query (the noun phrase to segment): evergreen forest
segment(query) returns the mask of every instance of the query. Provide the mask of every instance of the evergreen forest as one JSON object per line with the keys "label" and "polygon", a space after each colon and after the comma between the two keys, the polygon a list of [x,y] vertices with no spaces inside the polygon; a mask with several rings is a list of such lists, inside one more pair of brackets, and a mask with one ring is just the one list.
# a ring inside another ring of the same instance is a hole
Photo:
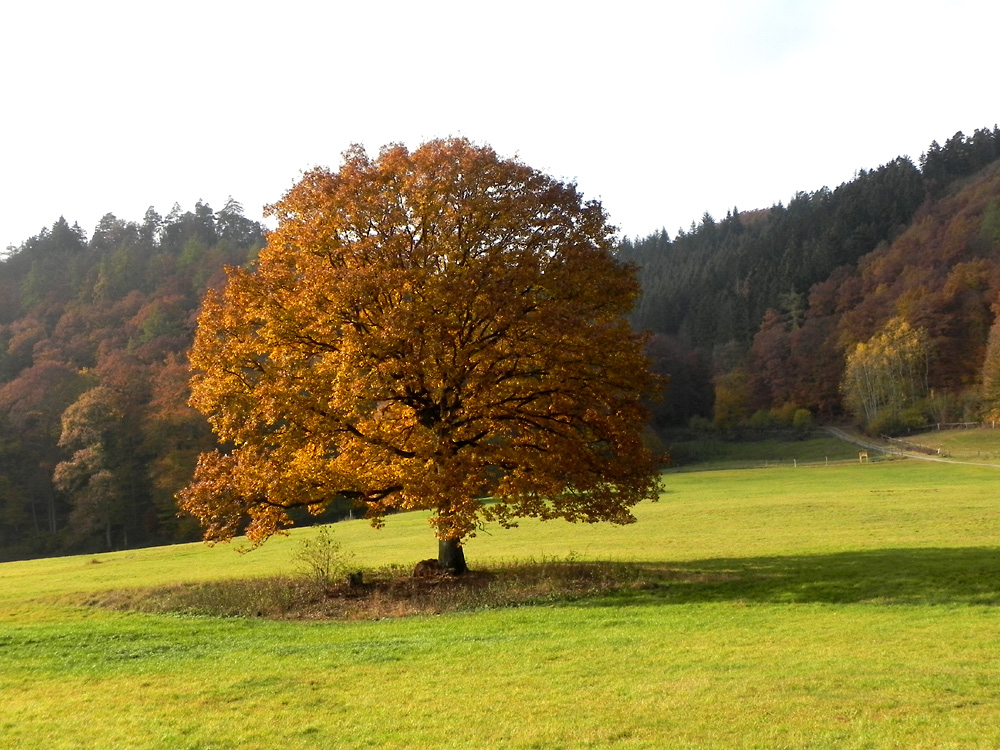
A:
{"label": "evergreen forest", "polygon": [[[630,322],[649,334],[647,349],[656,370],[669,377],[663,400],[651,406],[656,429],[693,428],[731,436],[805,420],[852,420],[873,434],[890,434],[934,423],[993,420],[1000,416],[1000,133],[996,126],[932,143],[916,163],[904,156],[876,168],[860,170],[850,183],[796,194],[786,205],[708,216],[671,238],[666,231],[620,241],[618,257],[637,266],[642,288]],[[251,264],[267,237],[232,198],[218,211],[199,201],[190,212],[176,206],[165,218],[151,208],[139,222],[105,215],[90,234],[63,219],[6,252],[0,261],[0,560],[115,549],[198,539],[195,520],[178,516],[175,494],[190,481],[198,454],[214,447],[206,420],[188,406],[188,355],[203,294],[225,282],[225,267]]]}

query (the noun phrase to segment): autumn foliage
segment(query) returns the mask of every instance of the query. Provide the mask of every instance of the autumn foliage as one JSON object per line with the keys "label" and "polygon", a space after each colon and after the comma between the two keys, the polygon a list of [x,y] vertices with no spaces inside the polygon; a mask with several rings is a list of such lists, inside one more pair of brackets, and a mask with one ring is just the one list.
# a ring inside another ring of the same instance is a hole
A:
{"label": "autumn foliage", "polygon": [[[311,173],[274,212],[282,223],[263,262],[254,267],[266,233],[232,198],[217,212],[202,202],[161,216],[151,207],[138,222],[105,215],[90,235],[64,218],[0,255],[0,559],[94,551],[196,539],[199,520],[177,512],[175,493],[190,484],[199,455],[205,455],[197,481],[216,501],[199,503],[217,539],[243,527],[251,506],[262,522],[250,531],[278,528],[294,503],[308,503],[292,519],[328,504],[321,520],[337,520],[357,501],[377,519],[394,508],[436,506],[439,487],[462,486],[465,499],[515,481],[534,493],[483,508],[512,522],[522,510],[595,519],[629,512],[612,492],[629,472],[608,460],[615,443],[599,431],[625,393],[646,391],[645,362],[612,329],[634,290],[630,275],[606,256],[609,234],[599,208],[580,199],[574,189],[464,143],[446,142],[455,158],[391,148],[374,160],[352,151],[340,173]],[[618,242],[615,257],[641,266],[642,293],[630,310],[633,327],[651,331],[645,350],[669,386],[650,417],[652,429],[717,429],[734,436],[855,414],[871,432],[1000,418],[1000,128],[935,142],[917,162],[901,157],[833,189],[797,193],[787,204],[704,219],[688,231]],[[208,288],[220,289],[204,310],[222,340],[199,342],[205,375],[229,378],[244,390],[199,394],[210,414],[234,407],[219,444],[203,414],[189,406],[189,356],[198,314]],[[906,389],[872,370],[873,356],[896,320],[918,333],[925,352]],[[440,479],[395,491],[424,461],[455,446],[472,468],[463,474],[458,463],[433,463]],[[263,385],[278,366],[276,356],[291,361],[284,401]],[[608,486],[575,478],[585,462],[606,461]],[[555,453],[586,429],[596,455],[583,448],[558,462]],[[254,351],[282,328],[299,336],[298,344]],[[334,351],[320,318],[335,313],[344,335]],[[571,393],[585,393],[595,407],[566,416]],[[618,397],[593,380],[609,362]],[[352,417],[341,410],[354,383],[360,400]],[[327,399],[300,406],[321,380]],[[511,463],[521,449],[538,453],[532,465]],[[304,436],[330,424],[339,425],[333,437]],[[296,283],[307,272],[326,289]],[[246,350],[221,355],[223,339]],[[517,387],[545,388],[529,400]],[[444,514],[441,529],[462,529]],[[851,373],[879,375],[852,384]],[[867,417],[862,392],[878,412]],[[261,430],[257,443],[240,437]],[[634,419],[631,401],[622,423]]]}
{"label": "autumn foliage", "polygon": [[878,333],[866,342],[858,343],[847,357],[843,388],[849,406],[862,423],[870,428],[877,424],[882,431],[906,422],[901,417],[906,409],[915,407],[926,394],[927,364],[929,353],[926,335],[922,329],[914,329],[902,318],[894,318]]}
{"label": "autumn foliage", "polygon": [[224,449],[201,455],[193,483],[180,494],[182,508],[201,519],[209,540],[226,540],[242,530],[257,544],[290,523],[289,510],[300,506],[318,514],[337,496],[362,505],[376,525],[392,510],[430,509],[437,538],[457,542],[473,534],[485,519],[511,525],[519,517],[626,523],[634,520],[629,508],[656,493],[657,464],[640,439],[646,416],[642,401],[657,387],[637,337],[624,319],[639,292],[633,269],[613,259],[613,232],[599,203],[584,200],[574,187],[463,139],[431,140],[412,152],[399,145],[385,147],[375,159],[354,146],[337,173],[320,168],[307,174],[271,211],[278,223],[254,268],[231,268],[224,290],[206,297],[192,352],[192,404],[207,416]]}

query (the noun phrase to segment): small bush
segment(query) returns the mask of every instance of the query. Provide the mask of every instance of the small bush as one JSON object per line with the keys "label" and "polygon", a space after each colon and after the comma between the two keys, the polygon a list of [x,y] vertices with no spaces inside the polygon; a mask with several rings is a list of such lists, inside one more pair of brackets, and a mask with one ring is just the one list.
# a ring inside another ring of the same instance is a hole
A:
{"label": "small bush", "polygon": [[709,434],[714,432],[714,426],[712,421],[703,416],[695,415],[690,418],[689,423],[689,429],[690,429],[697,434]]}
{"label": "small bush", "polygon": [[765,431],[773,429],[777,423],[774,411],[770,410],[759,410],[752,415],[747,422],[747,426],[752,430],[759,431]]}
{"label": "small bush", "polygon": [[333,533],[329,526],[322,526],[315,537],[302,540],[295,559],[299,567],[299,571],[306,580],[319,590],[324,590],[346,577],[353,559],[353,554],[343,550],[341,544],[333,538]]}
{"label": "small bush", "polygon": [[805,409],[797,409],[794,413],[792,420],[792,426],[796,433],[803,436],[811,432],[813,425],[813,421],[811,413]]}

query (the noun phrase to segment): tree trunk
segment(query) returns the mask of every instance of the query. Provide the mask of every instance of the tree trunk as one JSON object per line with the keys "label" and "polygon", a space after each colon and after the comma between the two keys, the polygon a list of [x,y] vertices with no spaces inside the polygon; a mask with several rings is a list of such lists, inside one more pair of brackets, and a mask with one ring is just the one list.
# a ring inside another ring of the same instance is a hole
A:
{"label": "tree trunk", "polygon": [[456,575],[462,574],[468,571],[465,559],[464,552],[460,539],[455,538],[439,540],[439,549],[438,564],[441,571]]}

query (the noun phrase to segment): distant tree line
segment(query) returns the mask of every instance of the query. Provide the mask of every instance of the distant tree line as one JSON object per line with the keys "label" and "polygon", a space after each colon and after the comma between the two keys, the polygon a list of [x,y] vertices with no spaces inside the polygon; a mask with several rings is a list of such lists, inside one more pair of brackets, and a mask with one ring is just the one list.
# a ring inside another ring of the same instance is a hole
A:
{"label": "distant tree line", "polygon": [[191,212],[177,206],[164,218],[150,207],[141,222],[124,221],[109,213],[100,220],[91,237],[62,219],[10,251],[0,265],[0,559],[126,547],[157,542],[198,538],[195,523],[178,518],[174,493],[189,479],[197,453],[212,443],[205,421],[186,405],[189,374],[186,354],[191,342],[195,315],[206,288],[222,283],[224,264],[247,264],[264,243],[264,228],[244,216],[240,204],[231,198],[219,212],[199,201]]}
{"label": "distant tree line", "polygon": [[[855,179],[836,188],[796,194],[788,204],[745,213],[733,208],[720,222],[707,215],[671,240],[666,231],[620,243],[619,256],[639,266],[643,293],[632,314],[632,324],[653,334],[648,350],[657,368],[672,379],[663,402],[653,408],[659,426],[688,425],[692,417],[716,421],[727,430],[761,410],[779,411],[792,405],[826,416],[841,415],[855,400],[845,399],[844,374],[848,354],[896,316],[926,333],[928,344],[928,394],[935,392],[936,406],[923,405],[924,411],[976,410],[969,397],[979,395],[985,345],[996,301],[998,186],[996,165],[1000,155],[1000,129],[995,127],[933,143],[916,164],[902,156],[874,170],[858,172]],[[721,413],[714,407],[721,394],[727,401]]]}

